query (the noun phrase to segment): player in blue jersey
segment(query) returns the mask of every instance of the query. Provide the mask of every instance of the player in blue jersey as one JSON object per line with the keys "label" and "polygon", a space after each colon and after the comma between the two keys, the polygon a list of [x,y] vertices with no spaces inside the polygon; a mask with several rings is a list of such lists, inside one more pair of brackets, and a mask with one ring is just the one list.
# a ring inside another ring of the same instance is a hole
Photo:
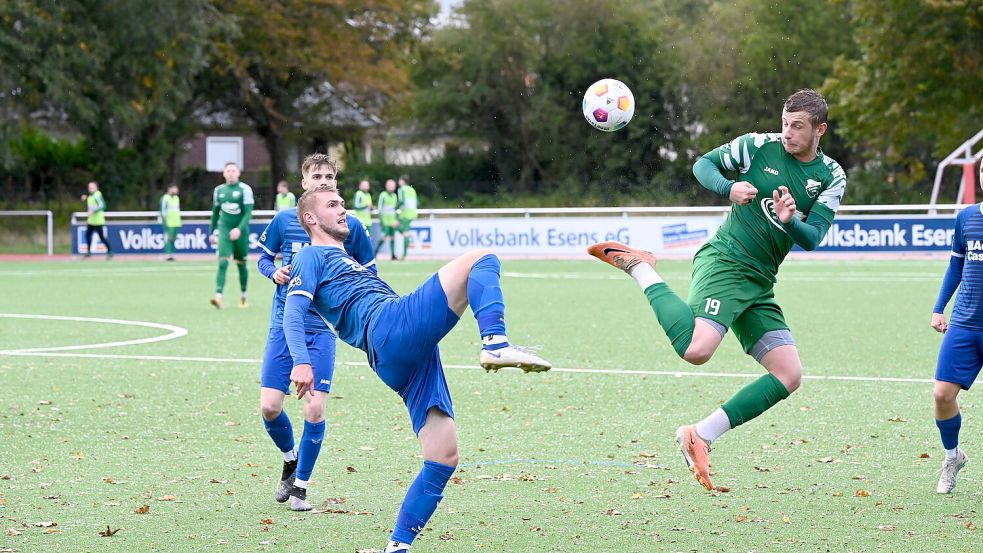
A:
{"label": "player in blue jersey", "polygon": [[[282,503],[290,499],[290,509],[300,511],[309,510],[313,507],[306,501],[307,484],[318,456],[325,429],[325,397],[329,393],[334,369],[336,337],[315,311],[308,312],[305,324],[307,346],[311,356],[315,379],[312,393],[305,395],[304,414],[305,422],[299,449],[295,448],[293,429],[289,417],[283,410],[285,394],[289,394],[290,376],[293,364],[283,333],[282,323],[288,278],[292,257],[310,242],[310,238],[298,221],[295,208],[281,210],[260,236],[259,243],[262,251],[258,264],[260,273],[277,284],[272,305],[269,332],[262,365],[260,396],[261,412],[265,428],[285,460],[275,494],[275,500]],[[356,260],[374,272],[374,253],[368,232],[355,217],[348,217],[348,226],[352,231],[344,243],[345,250]],[[335,185],[336,164],[324,154],[313,154],[306,158],[302,166],[304,190],[323,184]],[[283,261],[278,269],[274,263],[277,253],[283,254]]]}
{"label": "player in blue jersey", "polygon": [[[954,490],[958,473],[968,463],[968,457],[958,446],[958,436],[961,426],[961,416],[957,400],[960,390],[970,388],[983,366],[983,203],[964,208],[956,218],[950,261],[932,314],[931,325],[936,331],[944,334],[936,368],[934,391],[934,414],[946,454],[936,492],[948,494]],[[945,307],[958,287],[959,291],[949,323],[944,315]],[[980,179],[983,186],[983,166],[980,167]]]}
{"label": "player in blue jersey", "polygon": [[343,199],[334,188],[319,187],[304,194],[298,204],[298,218],[311,236],[311,245],[293,257],[284,316],[284,331],[295,366],[290,376],[301,398],[310,388],[314,379],[305,340],[306,313],[312,306],[345,342],[367,353],[369,364],[382,380],[403,398],[421,446],[424,460],[422,470],[407,491],[385,553],[405,553],[431,517],[459,460],[453,409],[437,344],[454,326],[469,305],[475,315],[483,346],[478,360],[487,371],[515,365],[528,372],[550,370],[551,364],[526,350],[510,344],[506,336],[504,297],[500,285],[500,261],[487,250],[475,250],[450,261],[411,294],[401,297],[377,276],[341,248],[350,233]]}

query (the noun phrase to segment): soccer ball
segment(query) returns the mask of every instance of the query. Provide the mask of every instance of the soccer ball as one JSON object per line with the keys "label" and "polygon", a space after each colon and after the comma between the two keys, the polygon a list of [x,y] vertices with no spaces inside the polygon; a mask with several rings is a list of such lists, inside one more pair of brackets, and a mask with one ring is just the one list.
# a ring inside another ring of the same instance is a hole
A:
{"label": "soccer ball", "polygon": [[633,94],[625,84],[615,79],[602,79],[591,85],[586,92],[583,101],[582,106],[584,117],[594,128],[606,132],[616,131],[626,126],[633,117],[635,106]]}

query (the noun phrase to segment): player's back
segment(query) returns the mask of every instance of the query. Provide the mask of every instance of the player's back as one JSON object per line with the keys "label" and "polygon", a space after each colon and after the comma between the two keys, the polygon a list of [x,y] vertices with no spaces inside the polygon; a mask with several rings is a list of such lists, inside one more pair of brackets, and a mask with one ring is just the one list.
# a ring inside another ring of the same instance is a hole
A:
{"label": "player's back", "polygon": [[957,217],[952,250],[954,255],[963,255],[964,264],[957,296],[949,324],[978,331],[983,331],[983,204],[975,204],[964,209]]}
{"label": "player's back", "polygon": [[367,343],[366,335],[375,315],[385,302],[394,300],[400,297],[372,269],[361,264],[350,256],[342,247],[311,245],[301,250],[294,258],[291,270],[291,279],[287,288],[287,295],[302,294],[311,298],[313,307],[326,323],[330,324],[341,339],[350,345],[364,351]]}

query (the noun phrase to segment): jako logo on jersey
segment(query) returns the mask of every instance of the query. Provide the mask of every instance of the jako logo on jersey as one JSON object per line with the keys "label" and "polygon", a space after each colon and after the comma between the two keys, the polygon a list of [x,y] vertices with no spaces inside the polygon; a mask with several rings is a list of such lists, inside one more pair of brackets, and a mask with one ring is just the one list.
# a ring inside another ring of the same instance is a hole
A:
{"label": "jako logo on jersey", "polygon": [[301,285],[302,281],[300,277],[298,276],[299,277],[295,277],[289,281],[288,288],[292,289]]}
{"label": "jako logo on jersey", "polygon": [[818,194],[822,184],[820,181],[816,181],[811,179],[807,179],[806,190],[807,193],[810,198],[815,198]]}
{"label": "jako logo on jersey", "polygon": [[767,166],[762,170],[767,173],[777,176],[781,173],[777,170]]}
{"label": "jako logo on jersey", "polygon": [[354,271],[358,272],[365,271],[365,267],[363,266],[353,259],[346,257],[340,259],[345,263],[349,265]]}

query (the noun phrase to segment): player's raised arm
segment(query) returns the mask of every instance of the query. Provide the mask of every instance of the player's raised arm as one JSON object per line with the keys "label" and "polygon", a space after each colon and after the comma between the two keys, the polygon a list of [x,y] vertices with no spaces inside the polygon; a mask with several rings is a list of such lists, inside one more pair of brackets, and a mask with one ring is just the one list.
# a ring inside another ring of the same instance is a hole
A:
{"label": "player's raised arm", "polygon": [[298,399],[302,398],[313,383],[313,374],[306,339],[305,317],[314,298],[320,277],[318,252],[313,248],[304,248],[292,260],[287,296],[284,309],[283,328],[285,337],[294,365],[294,369],[291,374],[291,379],[297,386]]}
{"label": "player's raised arm", "polygon": [[281,252],[283,241],[282,223],[283,219],[278,213],[261,234],[258,241],[261,252],[257,264],[259,271],[264,277],[269,278],[279,285],[286,284],[288,277],[288,271],[279,271],[275,264],[276,255]]}
{"label": "player's raised arm", "polygon": [[734,181],[725,176],[724,171],[738,171],[741,175],[747,171],[756,152],[761,145],[770,140],[776,140],[770,135],[750,133],[741,136],[703,155],[693,166],[693,173],[702,186],[739,205],[745,205],[751,202],[757,194],[757,190],[749,181]]}

